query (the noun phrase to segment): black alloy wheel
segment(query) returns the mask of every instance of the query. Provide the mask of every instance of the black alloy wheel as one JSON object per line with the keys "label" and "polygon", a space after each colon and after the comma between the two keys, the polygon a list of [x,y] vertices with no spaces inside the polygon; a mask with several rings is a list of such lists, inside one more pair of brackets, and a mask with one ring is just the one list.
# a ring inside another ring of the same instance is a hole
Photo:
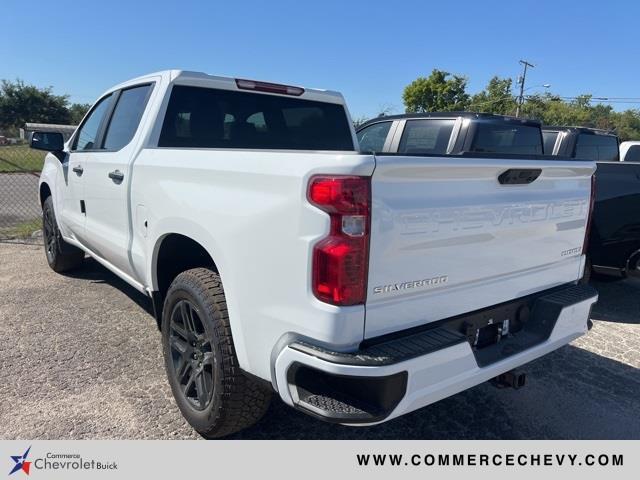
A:
{"label": "black alloy wheel", "polygon": [[207,408],[212,400],[215,381],[214,370],[213,338],[207,331],[201,319],[197,309],[189,300],[183,299],[175,304],[170,319],[169,344],[170,348],[172,372],[176,381],[179,386],[184,397],[195,410],[203,410]]}
{"label": "black alloy wheel", "polygon": [[55,262],[56,255],[59,249],[58,244],[56,222],[54,215],[53,209],[49,208],[45,208],[43,211],[43,235],[45,250],[48,262],[51,264]]}

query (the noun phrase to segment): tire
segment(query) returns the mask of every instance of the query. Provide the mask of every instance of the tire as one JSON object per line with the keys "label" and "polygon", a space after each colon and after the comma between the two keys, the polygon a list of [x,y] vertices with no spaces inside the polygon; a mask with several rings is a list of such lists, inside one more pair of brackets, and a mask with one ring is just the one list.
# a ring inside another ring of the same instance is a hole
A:
{"label": "tire", "polygon": [[182,414],[191,426],[204,438],[217,438],[232,434],[253,425],[265,414],[271,400],[271,389],[244,375],[240,370],[232,337],[224,291],[219,275],[207,268],[195,268],[179,274],[169,287],[163,307],[162,332],[164,360],[169,382],[175,399]]}
{"label": "tire", "polygon": [[43,205],[43,235],[46,258],[50,268],[59,273],[65,272],[79,267],[83,263],[85,255],[82,250],[64,241],[60,232],[55,215],[52,197],[48,196]]}

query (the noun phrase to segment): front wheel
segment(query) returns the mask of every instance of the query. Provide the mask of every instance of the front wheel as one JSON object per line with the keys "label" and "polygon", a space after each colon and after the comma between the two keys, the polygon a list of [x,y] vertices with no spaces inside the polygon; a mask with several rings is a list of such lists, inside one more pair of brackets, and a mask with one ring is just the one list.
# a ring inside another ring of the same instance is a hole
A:
{"label": "front wheel", "polygon": [[85,255],[82,250],[64,241],[58,227],[53,206],[52,196],[48,196],[43,205],[43,235],[45,251],[48,264],[55,272],[61,273],[79,267],[83,262]]}
{"label": "front wheel", "polygon": [[183,416],[196,431],[206,438],[215,438],[229,435],[252,425],[262,417],[268,408],[271,396],[271,390],[243,374],[240,370],[232,337],[224,291],[218,274],[206,268],[195,268],[179,274],[171,284],[164,303],[162,325],[163,350],[168,379],[174,396]]}

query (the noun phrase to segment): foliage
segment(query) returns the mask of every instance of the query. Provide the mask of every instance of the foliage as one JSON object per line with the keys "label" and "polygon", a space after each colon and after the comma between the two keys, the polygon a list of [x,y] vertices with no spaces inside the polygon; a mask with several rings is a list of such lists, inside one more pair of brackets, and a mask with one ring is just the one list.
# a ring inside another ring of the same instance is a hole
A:
{"label": "foliage", "polygon": [[420,77],[404,88],[403,99],[407,112],[413,113],[418,112],[449,111],[464,110],[469,102],[469,96],[466,92],[467,78],[451,74],[442,70],[434,69],[429,77]]}
{"label": "foliage", "polygon": [[69,107],[70,119],[72,125],[78,125],[81,121],[90,108],[92,104],[84,104],[74,103]]}
{"label": "foliage", "polygon": [[27,85],[20,79],[13,81],[4,80],[0,81],[0,129],[10,136],[16,136],[19,128],[21,128],[27,123],[78,124],[91,105],[85,104],[69,104],[68,95],[54,95],[51,87],[45,88],[39,88],[32,85]]}
{"label": "foliage", "polygon": [[615,112],[612,116],[616,131],[622,141],[629,140],[640,140],[640,110],[634,109],[630,109],[622,112]]}
{"label": "foliage", "polygon": [[473,111],[494,113],[504,115],[514,115],[516,108],[516,102],[512,90],[512,79],[495,76],[489,81],[486,89],[472,96],[468,109]]}
{"label": "foliage", "polygon": [[54,95],[51,88],[40,89],[31,85],[26,85],[20,80],[12,82],[3,79],[0,83],[0,128],[13,132],[28,122],[68,124],[70,120],[70,113],[67,107],[68,99],[66,95]]}

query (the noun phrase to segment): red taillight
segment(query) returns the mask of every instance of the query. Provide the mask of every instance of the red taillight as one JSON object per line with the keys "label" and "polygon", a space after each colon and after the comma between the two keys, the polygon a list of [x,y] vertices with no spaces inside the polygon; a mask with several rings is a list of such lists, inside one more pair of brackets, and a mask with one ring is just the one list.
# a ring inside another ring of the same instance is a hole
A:
{"label": "red taillight", "polygon": [[305,92],[304,88],[300,87],[264,82],[242,79],[236,79],[235,81],[238,88],[245,90],[251,90],[295,96],[300,96]]}
{"label": "red taillight", "polygon": [[311,203],[330,215],[330,233],[314,246],[312,280],[314,294],[320,300],[336,305],[352,305],[364,303],[366,298],[370,218],[370,178],[353,176],[315,176],[309,181],[308,198]]}
{"label": "red taillight", "polygon": [[586,224],[585,235],[583,246],[582,254],[585,255],[587,254],[590,233],[592,224],[592,220],[594,209],[595,204],[596,188],[596,176],[594,173],[591,177],[591,192],[590,197],[589,210]]}

